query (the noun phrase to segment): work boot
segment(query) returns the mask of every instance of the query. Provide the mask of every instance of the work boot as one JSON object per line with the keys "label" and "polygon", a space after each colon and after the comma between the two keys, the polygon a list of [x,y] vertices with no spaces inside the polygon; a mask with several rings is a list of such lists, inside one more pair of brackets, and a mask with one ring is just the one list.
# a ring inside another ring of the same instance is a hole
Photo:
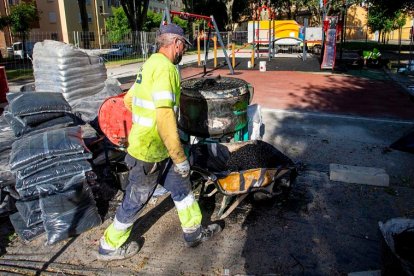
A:
{"label": "work boot", "polygon": [[126,259],[131,257],[138,253],[140,248],[137,242],[135,241],[127,241],[120,247],[116,249],[110,250],[112,249],[104,249],[100,243],[99,247],[97,257],[98,260],[103,261],[110,261]]}
{"label": "work boot", "polygon": [[199,245],[201,243],[210,239],[216,234],[220,232],[221,232],[222,228],[219,224],[214,223],[212,224],[211,224],[206,227],[201,226],[199,231],[198,229],[197,234],[197,236],[193,238],[194,235],[184,235],[185,242],[188,247],[195,247]]}

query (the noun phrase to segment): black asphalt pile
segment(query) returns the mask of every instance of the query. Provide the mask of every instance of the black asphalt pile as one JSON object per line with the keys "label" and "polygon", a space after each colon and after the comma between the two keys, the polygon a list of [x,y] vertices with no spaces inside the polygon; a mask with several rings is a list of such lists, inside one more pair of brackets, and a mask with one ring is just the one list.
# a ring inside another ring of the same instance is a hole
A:
{"label": "black asphalt pile", "polygon": [[191,151],[192,153],[193,165],[202,168],[207,169],[212,172],[223,172],[227,171],[231,172],[235,172],[259,168],[277,168],[283,166],[293,165],[293,161],[273,146],[272,145],[260,140],[254,140],[254,141],[227,143],[219,143],[201,144],[193,145]]}
{"label": "black asphalt pile", "polygon": [[93,156],[84,143],[80,126],[74,126],[47,130],[43,132],[26,135],[12,144],[9,162],[10,168],[16,178],[15,186],[18,196],[16,203],[18,213],[12,214],[10,218],[15,230],[23,240],[29,241],[46,232],[49,245],[70,237],[79,234],[95,226],[100,225],[101,221],[91,190],[87,185],[87,177],[91,176],[92,166],[88,160]]}
{"label": "black asphalt pile", "polygon": [[251,143],[247,143],[247,144],[241,147],[236,150],[230,152],[229,158],[226,164],[227,168],[231,171],[239,171],[251,169],[256,168],[276,168],[282,165],[288,165],[293,163],[290,159],[278,150],[273,146],[263,141],[258,140]]}

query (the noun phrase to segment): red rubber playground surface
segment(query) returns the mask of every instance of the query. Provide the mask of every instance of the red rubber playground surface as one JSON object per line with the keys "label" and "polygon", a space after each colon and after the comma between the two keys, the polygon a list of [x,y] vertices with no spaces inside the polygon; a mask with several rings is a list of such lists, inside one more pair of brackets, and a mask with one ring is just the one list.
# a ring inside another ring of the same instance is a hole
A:
{"label": "red rubber playground surface", "polygon": [[[259,104],[265,108],[279,109],[296,111],[317,112],[378,118],[388,118],[408,120],[414,120],[414,103],[404,91],[395,83],[390,80],[378,80],[341,74],[334,74],[323,72],[271,71],[261,72],[257,70],[235,70],[235,75],[230,75],[227,68],[213,70],[208,68],[206,76],[210,77],[219,75],[224,76],[241,78],[253,85],[254,89],[253,103]],[[181,70],[182,79],[203,76],[203,68],[188,67]]]}

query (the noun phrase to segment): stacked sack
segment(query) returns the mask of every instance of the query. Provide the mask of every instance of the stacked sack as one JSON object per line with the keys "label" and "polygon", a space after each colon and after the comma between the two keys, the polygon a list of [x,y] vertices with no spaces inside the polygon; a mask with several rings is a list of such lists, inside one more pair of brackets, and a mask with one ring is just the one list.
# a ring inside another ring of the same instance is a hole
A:
{"label": "stacked sack", "polygon": [[76,48],[72,45],[50,40],[36,43],[33,50],[33,66],[35,82],[35,91],[58,92],[62,93],[66,100],[72,105],[72,101],[92,95],[96,94],[104,88],[104,83],[107,77],[106,69],[100,57],[96,56],[91,56],[84,52]]}
{"label": "stacked sack", "polygon": [[16,177],[15,187],[19,195],[16,205],[18,212],[9,216],[16,231],[23,240],[29,241],[46,231],[48,244],[53,244],[68,237],[79,234],[102,223],[90,188],[87,184],[87,173],[93,169],[88,161],[93,156],[86,147],[82,138],[82,131],[80,126],[69,127],[49,130],[44,132],[25,136],[13,143],[9,161],[10,168]]}
{"label": "stacked sack", "polygon": [[24,93],[8,93],[7,98],[9,105],[5,108],[4,117],[12,129],[16,137],[20,137],[25,134],[33,131],[57,126],[62,127],[69,126],[75,124],[75,119],[71,112],[71,107],[61,94],[57,93],[41,92],[26,92]]}

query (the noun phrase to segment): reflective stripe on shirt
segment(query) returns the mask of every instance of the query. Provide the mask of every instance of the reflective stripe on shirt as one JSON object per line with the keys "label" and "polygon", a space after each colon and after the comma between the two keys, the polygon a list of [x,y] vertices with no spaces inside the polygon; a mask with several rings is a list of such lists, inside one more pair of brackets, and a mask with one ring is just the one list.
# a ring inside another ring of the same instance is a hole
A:
{"label": "reflective stripe on shirt", "polygon": [[135,114],[133,114],[132,117],[132,121],[137,124],[140,125],[148,127],[152,127],[153,123],[153,120],[150,118],[139,116]]}
{"label": "reflective stripe on shirt", "polygon": [[155,106],[153,102],[151,101],[145,100],[135,97],[133,97],[133,104],[139,107],[145,108],[146,109],[155,110]]}
{"label": "reflective stripe on shirt", "polygon": [[175,94],[174,94],[170,91],[162,91],[160,92],[153,92],[152,96],[154,101],[165,100],[172,100],[170,101],[175,102]]}

